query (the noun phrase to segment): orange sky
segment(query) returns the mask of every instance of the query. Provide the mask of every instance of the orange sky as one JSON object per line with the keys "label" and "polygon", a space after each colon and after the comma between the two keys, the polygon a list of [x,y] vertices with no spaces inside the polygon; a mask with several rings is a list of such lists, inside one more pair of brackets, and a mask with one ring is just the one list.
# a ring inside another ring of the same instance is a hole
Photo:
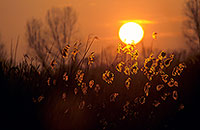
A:
{"label": "orange sky", "polygon": [[[144,40],[145,44],[150,44],[151,40],[151,35],[154,31],[158,33],[158,39],[155,46],[162,48],[186,48],[182,34],[181,30],[183,18],[183,8],[184,0],[0,0],[0,31],[3,37],[4,41],[6,41],[9,46],[11,38],[16,39],[17,35],[21,36],[20,48],[26,46],[26,43],[22,40],[23,38],[25,25],[27,20],[33,18],[33,17],[43,19],[46,13],[46,11],[52,7],[62,7],[70,5],[75,9],[78,15],[79,36],[85,38],[91,33],[95,34],[101,39],[96,43],[105,46],[117,46],[118,40],[119,42],[118,33],[119,27],[122,25],[123,21],[130,20],[139,20],[150,21],[142,23],[145,33]],[[19,50],[20,52],[18,57],[22,56],[23,53],[25,53],[25,49]]]}

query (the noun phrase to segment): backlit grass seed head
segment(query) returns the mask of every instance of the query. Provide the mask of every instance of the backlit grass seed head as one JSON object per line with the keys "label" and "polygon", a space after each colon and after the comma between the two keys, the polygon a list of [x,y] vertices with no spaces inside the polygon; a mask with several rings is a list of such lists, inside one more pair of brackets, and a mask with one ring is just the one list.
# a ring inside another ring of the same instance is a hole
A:
{"label": "backlit grass seed head", "polygon": [[88,58],[88,65],[92,65],[90,64],[94,63],[94,52],[92,52]]}
{"label": "backlit grass seed head", "polygon": [[129,107],[130,102],[128,101],[126,101],[126,103],[123,107],[123,111],[127,113],[128,113]]}
{"label": "backlit grass seed head", "polygon": [[[152,54],[147,58],[145,60],[144,67],[140,70],[143,71],[144,75],[146,75],[149,80],[153,80],[152,79],[154,75],[158,75],[163,68],[164,70],[164,67],[168,67],[172,61],[174,57],[175,56],[171,55],[170,58],[164,59],[166,58],[166,54],[163,50],[159,55],[157,59],[153,58],[153,54]],[[164,79],[163,79],[165,83],[166,82],[168,82]],[[166,74],[165,77],[167,77]],[[164,61],[164,65],[163,63]],[[163,78],[163,76],[161,77]]]}
{"label": "backlit grass seed head", "polygon": [[130,53],[131,50],[130,49],[131,46],[130,45],[126,45],[126,46],[122,48],[122,52],[126,54],[129,53]]}
{"label": "backlit grass seed head", "polygon": [[77,46],[75,46],[72,52],[71,51],[73,61],[75,61],[75,58],[77,54],[79,51]]}
{"label": "backlit grass seed head", "polygon": [[117,67],[115,67],[118,72],[122,72],[123,66],[124,66],[124,62],[120,62],[120,63],[115,66]]}
{"label": "backlit grass seed head", "polygon": [[171,77],[169,83],[168,81],[168,86],[171,87],[175,86],[174,85],[174,79],[172,78]]}
{"label": "backlit grass seed head", "polygon": [[180,69],[186,68],[188,67],[184,64],[186,63],[180,63],[179,66]]}
{"label": "backlit grass seed head", "polygon": [[86,84],[87,83],[82,83],[81,88],[84,95],[88,94],[87,93],[87,90],[88,88]]}
{"label": "backlit grass seed head", "polygon": [[67,97],[67,96],[65,92],[63,93],[62,94],[62,98],[65,102]]}
{"label": "backlit grass seed head", "polygon": [[136,97],[134,100],[135,105],[136,104],[139,103],[139,97]]}
{"label": "backlit grass seed head", "polygon": [[166,58],[166,52],[162,51],[158,56],[158,59],[162,60]]}
{"label": "backlit grass seed head", "polygon": [[155,107],[158,107],[160,104],[160,102],[156,100],[155,99],[152,105]]}
{"label": "backlit grass seed head", "polygon": [[143,66],[140,70],[142,71],[145,76],[147,73],[147,68],[146,70]]}
{"label": "backlit grass seed head", "polygon": [[152,105],[155,107],[158,107],[160,104],[160,102],[156,100],[155,99]]}
{"label": "backlit grass seed head", "polygon": [[178,82],[176,81],[172,78],[171,77],[169,83],[168,81],[168,86],[171,87],[175,86],[178,87]]}
{"label": "backlit grass seed head", "polygon": [[164,85],[162,84],[160,84],[156,86],[156,90],[159,91],[163,88],[164,88]]}
{"label": "backlit grass seed head", "polygon": [[157,32],[153,32],[152,34],[152,38],[155,40],[157,40]]}
{"label": "backlit grass seed head", "polygon": [[83,81],[84,73],[83,73],[79,76],[78,81],[81,83]]}
{"label": "backlit grass seed head", "polygon": [[177,100],[178,98],[178,92],[177,91],[173,91],[172,96],[174,100]]}
{"label": "backlit grass seed head", "polygon": [[158,67],[157,71],[162,70],[164,68],[163,61],[163,59],[162,61],[159,57],[157,60],[156,58],[156,67]]}
{"label": "backlit grass seed head", "polygon": [[82,70],[78,70],[76,74],[75,80],[77,80],[79,86],[80,85],[81,85],[82,82],[84,77],[84,72],[83,74]]}
{"label": "backlit grass seed head", "polygon": [[137,62],[131,66],[130,70],[131,74],[137,74],[138,70],[138,63]]}
{"label": "backlit grass seed head", "polygon": [[53,59],[50,64],[51,68],[54,69],[57,63],[55,59]]}
{"label": "backlit grass seed head", "polygon": [[117,49],[117,53],[120,54],[121,54],[122,48],[122,44],[120,42]]}
{"label": "backlit grass seed head", "polygon": [[96,93],[99,93],[100,89],[100,85],[98,84],[97,83],[94,89]]}
{"label": "backlit grass seed head", "polygon": [[180,75],[181,71],[180,73],[180,70],[178,66],[176,66],[173,68],[172,75],[173,76]]}
{"label": "backlit grass seed head", "polygon": [[160,71],[160,74],[163,82],[166,83],[167,83],[168,80],[167,80],[169,76],[163,71]]}
{"label": "backlit grass seed head", "polygon": [[125,66],[124,69],[124,73],[129,76],[130,76],[130,70],[128,66]]}
{"label": "backlit grass seed head", "polygon": [[152,54],[148,57],[150,58],[146,58],[144,64],[144,65],[141,69],[142,72],[143,70],[144,76],[145,74],[149,81],[150,80],[151,81],[153,76],[156,74],[157,74],[159,73],[155,71],[160,69],[158,68],[156,68],[158,64],[157,63],[155,58],[153,58],[153,54]]}
{"label": "backlit grass seed head", "polygon": [[87,107],[90,111],[92,108],[92,104],[88,104]]}
{"label": "backlit grass seed head", "polygon": [[169,59],[168,57],[164,62],[165,67],[169,67],[171,63],[174,59],[174,55],[171,55]]}
{"label": "backlit grass seed head", "polygon": [[127,44],[126,46],[122,48],[122,52],[130,55],[134,52],[135,46],[136,45],[130,44],[131,45]]}
{"label": "backlit grass seed head", "polygon": [[114,74],[108,70],[106,70],[104,74],[103,72],[102,79],[109,84],[113,84],[112,83],[114,79]]}
{"label": "backlit grass seed head", "polygon": [[78,92],[78,88],[74,88],[74,93],[76,96]]}
{"label": "backlit grass seed head", "polygon": [[184,109],[184,105],[182,104],[180,104],[178,111],[179,109],[179,111]]}
{"label": "backlit grass seed head", "polygon": [[94,84],[94,80],[90,80],[89,83],[89,87],[92,88]]}
{"label": "backlit grass seed head", "polygon": [[144,104],[146,100],[147,99],[143,96],[141,96],[139,100],[140,104]]}
{"label": "backlit grass seed head", "polygon": [[53,85],[56,85],[56,80],[54,78],[53,83]]}
{"label": "backlit grass seed head", "polygon": [[147,82],[144,87],[144,92],[147,97],[149,94],[149,90],[151,86],[150,86],[149,82]]}
{"label": "backlit grass seed head", "polygon": [[63,75],[63,79],[64,81],[68,81],[68,76],[66,71]]}
{"label": "backlit grass seed head", "polygon": [[146,69],[152,68],[150,67],[153,65],[153,61],[152,54],[150,57],[145,59],[144,66]]}
{"label": "backlit grass seed head", "polygon": [[67,58],[69,54],[69,51],[70,45],[67,45],[63,48],[62,53],[63,58]]}
{"label": "backlit grass seed head", "polygon": [[135,60],[133,59],[137,60],[139,54],[137,49],[136,51],[135,49],[135,45],[134,44],[128,45],[130,44],[123,46],[122,46],[121,42],[118,46],[117,53],[119,54],[123,54],[121,53],[126,54],[127,54],[131,56],[131,60]]}
{"label": "backlit grass seed head", "polygon": [[76,74],[76,76],[75,80],[77,80],[80,75],[81,75],[82,71],[83,70],[78,70]]}
{"label": "backlit grass seed head", "polygon": [[138,50],[135,50],[134,53],[131,54],[131,60],[137,60],[139,55],[139,54]]}
{"label": "backlit grass seed head", "polygon": [[172,76],[178,76],[176,75],[180,76],[184,68],[186,68],[186,65],[183,63],[181,63],[177,66],[175,66],[172,72]]}
{"label": "backlit grass seed head", "polygon": [[110,95],[110,102],[115,102],[116,101],[116,97],[119,96],[119,93],[114,93]]}
{"label": "backlit grass seed head", "polygon": [[174,86],[178,87],[178,82],[176,80],[174,83]]}
{"label": "backlit grass seed head", "polygon": [[164,93],[161,97],[161,99],[165,101],[166,99],[170,94],[171,93]]}
{"label": "backlit grass seed head", "polygon": [[47,85],[50,86],[50,82],[51,78],[49,77],[47,81]]}
{"label": "backlit grass seed head", "polygon": [[128,78],[125,82],[125,87],[129,90],[131,78]]}
{"label": "backlit grass seed head", "polygon": [[82,110],[85,106],[85,101],[83,101],[85,100],[81,101],[79,105],[79,109]]}
{"label": "backlit grass seed head", "polygon": [[41,102],[44,98],[44,96],[39,96],[38,98],[38,102]]}
{"label": "backlit grass seed head", "polygon": [[67,108],[64,112],[64,114],[67,114],[69,112],[69,108]]}
{"label": "backlit grass seed head", "polygon": [[153,79],[153,75],[148,73],[147,75],[146,75],[148,80],[151,81]]}

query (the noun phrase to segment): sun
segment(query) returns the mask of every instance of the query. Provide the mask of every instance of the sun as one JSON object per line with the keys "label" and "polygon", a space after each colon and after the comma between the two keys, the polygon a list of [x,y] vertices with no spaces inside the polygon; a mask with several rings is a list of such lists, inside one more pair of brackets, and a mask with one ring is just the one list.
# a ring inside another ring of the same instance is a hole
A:
{"label": "sun", "polygon": [[119,32],[119,36],[122,42],[123,42],[127,44],[135,44],[139,43],[142,39],[144,35],[144,32],[142,27],[140,27],[142,26],[134,22],[129,22],[124,24],[120,27]]}

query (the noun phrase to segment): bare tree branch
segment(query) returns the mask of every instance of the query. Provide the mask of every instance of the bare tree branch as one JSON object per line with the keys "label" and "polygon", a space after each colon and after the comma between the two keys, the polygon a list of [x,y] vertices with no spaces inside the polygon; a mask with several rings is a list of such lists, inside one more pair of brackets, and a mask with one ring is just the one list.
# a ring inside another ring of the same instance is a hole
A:
{"label": "bare tree branch", "polygon": [[190,48],[190,49],[194,51],[194,50],[198,50],[199,52],[200,48],[200,9],[199,11],[200,7],[200,0],[188,0],[187,2],[186,0],[185,8],[185,12],[184,12],[187,19],[184,21],[184,25],[183,32],[186,39],[186,42]]}
{"label": "bare tree branch", "polygon": [[46,18],[46,20],[43,25],[41,21],[36,19],[32,19],[32,20],[27,22],[26,31],[26,35],[29,47],[33,50],[38,57],[43,66],[48,66],[47,62],[48,63],[50,59],[56,58],[57,62],[60,62],[60,66],[65,64],[65,59],[61,57],[63,56],[58,57],[58,55],[62,55],[62,51],[64,47],[65,46],[71,44],[72,38],[74,34],[76,26],[77,18],[75,11],[70,7],[66,7],[62,9],[58,8],[53,8],[47,11]]}

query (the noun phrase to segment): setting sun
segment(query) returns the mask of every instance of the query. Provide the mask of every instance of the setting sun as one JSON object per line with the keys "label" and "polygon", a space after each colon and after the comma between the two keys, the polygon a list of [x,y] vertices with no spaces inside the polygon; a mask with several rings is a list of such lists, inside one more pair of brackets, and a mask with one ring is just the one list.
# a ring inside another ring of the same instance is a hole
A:
{"label": "setting sun", "polygon": [[134,44],[132,43],[136,44],[139,43],[142,39],[144,35],[144,33],[143,28],[138,24],[133,22],[129,22],[124,24],[120,27],[119,34],[119,36],[122,42],[126,43],[127,44]]}
{"label": "setting sun", "polygon": [[197,106],[200,95],[198,91],[200,84],[199,80],[200,72],[200,0],[82,0],[11,0],[0,0],[0,95],[2,100],[0,109],[2,121],[0,126],[0,130],[8,129],[59,129],[64,130],[79,129],[83,130],[110,129],[110,130],[119,129],[129,130],[133,129],[153,129],[194,129],[199,127],[197,118],[200,112]]}

